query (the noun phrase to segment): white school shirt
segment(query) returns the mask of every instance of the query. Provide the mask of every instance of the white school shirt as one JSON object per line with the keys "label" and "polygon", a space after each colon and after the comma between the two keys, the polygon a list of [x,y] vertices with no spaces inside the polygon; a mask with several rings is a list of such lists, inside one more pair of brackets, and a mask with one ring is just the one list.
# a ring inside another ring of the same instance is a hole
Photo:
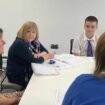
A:
{"label": "white school shirt", "polygon": [[98,39],[96,35],[95,35],[90,39],[87,38],[85,33],[82,34],[74,39],[73,46],[72,53],[76,53],[81,55],[79,56],[87,56],[87,52],[88,40],[91,40],[92,47],[93,53],[94,56],[94,53],[96,45]]}

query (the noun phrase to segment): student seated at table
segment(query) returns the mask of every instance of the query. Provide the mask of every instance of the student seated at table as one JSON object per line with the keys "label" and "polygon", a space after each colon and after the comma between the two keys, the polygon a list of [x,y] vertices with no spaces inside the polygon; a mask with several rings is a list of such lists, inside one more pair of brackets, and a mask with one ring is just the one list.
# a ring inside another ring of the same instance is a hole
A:
{"label": "student seated at table", "polygon": [[105,33],[103,33],[100,37],[97,43],[95,53],[95,70],[93,74],[83,74],[77,77],[73,83],[72,84],[67,91],[63,101],[62,105],[105,105]]}
{"label": "student seated at table", "polygon": [[81,56],[87,56],[91,57],[94,56],[95,47],[97,42],[97,38],[98,39],[96,35],[95,34],[96,31],[98,26],[98,19],[94,16],[89,16],[85,19],[84,28],[85,32],[82,34],[78,36],[74,39],[72,52],[74,55]]}
{"label": "student seated at table", "polygon": [[[4,94],[0,94],[0,105],[17,105],[18,104],[20,99],[18,97],[11,95],[11,97],[3,95]],[[0,28],[0,56],[4,53],[4,49],[5,41],[3,39],[3,29]],[[1,64],[1,63],[0,62],[0,64]]]}
{"label": "student seated at table", "polygon": [[2,69],[2,55],[4,51],[5,40],[4,42],[3,37],[3,31],[0,27],[0,69]]}
{"label": "student seated at table", "polygon": [[3,31],[0,27],[0,54],[1,56],[4,52],[4,48],[5,42],[3,39]]}
{"label": "student seated at table", "polygon": [[[31,21],[24,23],[20,29],[19,30],[17,34],[17,38],[16,39],[13,43],[9,49],[8,55],[7,68],[7,75],[8,79],[10,82],[18,84],[24,87],[24,88],[26,87],[28,82],[29,81],[32,74],[33,73],[31,67],[31,63],[42,63],[46,60],[54,57],[54,54],[50,53],[43,54],[38,56],[36,53],[33,53],[31,46],[30,47],[32,40],[33,42],[36,38],[37,40],[38,34],[38,29],[36,23],[35,23]],[[28,80],[27,82],[25,79],[27,76]]]}

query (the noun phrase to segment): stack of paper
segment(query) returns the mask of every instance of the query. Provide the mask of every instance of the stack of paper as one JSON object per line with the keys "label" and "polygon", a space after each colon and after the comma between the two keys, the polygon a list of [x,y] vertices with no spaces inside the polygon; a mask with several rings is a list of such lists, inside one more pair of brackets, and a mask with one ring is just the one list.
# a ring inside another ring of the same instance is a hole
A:
{"label": "stack of paper", "polygon": [[49,64],[42,64],[32,63],[32,68],[33,72],[37,75],[58,75],[59,73],[54,66],[53,66]]}
{"label": "stack of paper", "polygon": [[92,57],[86,57],[76,56],[68,54],[62,54],[60,55],[56,55],[55,58],[56,60],[69,65],[74,67],[85,64],[92,63],[93,65],[94,61],[94,58]]}

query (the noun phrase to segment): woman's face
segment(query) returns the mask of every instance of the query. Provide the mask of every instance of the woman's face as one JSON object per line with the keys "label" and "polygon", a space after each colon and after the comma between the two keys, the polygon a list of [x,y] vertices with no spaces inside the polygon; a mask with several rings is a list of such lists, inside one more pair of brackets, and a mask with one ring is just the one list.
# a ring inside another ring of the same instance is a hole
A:
{"label": "woman's face", "polygon": [[35,41],[36,35],[36,30],[32,29],[29,29],[26,34],[26,39],[30,44],[34,39]]}

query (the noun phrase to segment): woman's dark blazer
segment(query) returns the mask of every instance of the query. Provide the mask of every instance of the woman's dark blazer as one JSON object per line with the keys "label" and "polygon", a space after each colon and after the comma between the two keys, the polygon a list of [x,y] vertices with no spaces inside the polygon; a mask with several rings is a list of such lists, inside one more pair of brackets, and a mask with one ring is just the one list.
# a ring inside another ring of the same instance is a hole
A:
{"label": "woman's dark blazer", "polygon": [[31,63],[33,62],[38,63],[42,63],[44,62],[44,58],[42,57],[38,58],[34,58],[31,51],[29,49],[29,44],[23,40],[19,38],[16,38],[16,39],[13,43],[9,49],[8,53],[7,68],[7,75],[8,79],[10,82],[18,84],[23,86],[24,88],[27,84],[27,82],[25,80],[26,77],[29,77],[30,78],[32,74]]}

